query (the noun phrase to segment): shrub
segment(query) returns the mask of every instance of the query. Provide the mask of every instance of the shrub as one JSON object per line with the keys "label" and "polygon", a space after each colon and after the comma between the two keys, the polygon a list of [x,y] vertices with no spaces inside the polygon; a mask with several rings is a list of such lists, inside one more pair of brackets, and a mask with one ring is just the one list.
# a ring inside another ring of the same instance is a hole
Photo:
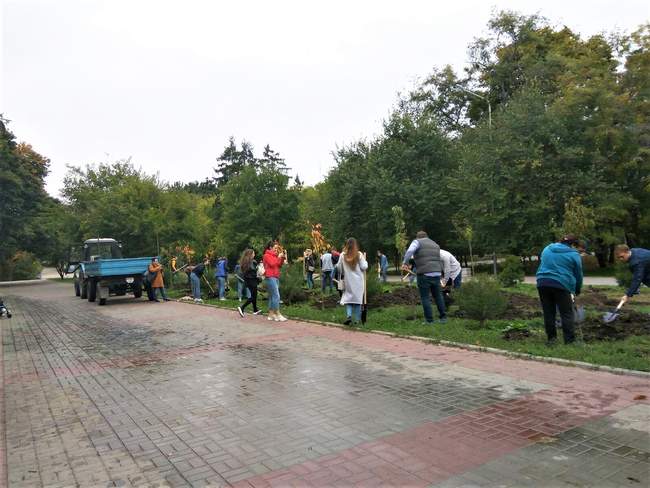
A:
{"label": "shrub", "polygon": [[498,283],[495,279],[487,275],[476,275],[471,281],[464,283],[458,294],[458,301],[459,309],[465,317],[479,321],[481,326],[484,326],[486,320],[500,317],[505,313],[508,303],[505,294],[502,292]]}
{"label": "shrub", "polygon": [[291,304],[307,300],[307,294],[303,287],[304,283],[303,272],[303,267],[302,263],[298,262],[283,267],[280,279],[280,293],[283,303],[290,305]]}
{"label": "shrub", "polygon": [[598,260],[595,255],[585,255],[581,256],[583,272],[590,272],[597,271],[601,269],[599,265]]}
{"label": "shrub", "polygon": [[498,279],[502,286],[507,287],[511,287],[524,280],[524,268],[520,258],[516,256],[507,256],[501,264],[501,270],[498,275]]}
{"label": "shrub", "polygon": [[376,267],[370,266],[367,271],[366,282],[367,293],[367,297],[368,303],[373,298],[379,294],[383,293],[383,286],[379,279]]}
{"label": "shrub", "polygon": [[9,266],[10,272],[9,272],[11,280],[24,280],[37,279],[42,270],[42,266],[33,254],[23,251],[18,251],[11,259]]}
{"label": "shrub", "polygon": [[627,288],[630,286],[632,279],[633,275],[631,270],[630,270],[628,265],[624,263],[618,263],[615,268],[615,277],[617,282],[619,286]]}

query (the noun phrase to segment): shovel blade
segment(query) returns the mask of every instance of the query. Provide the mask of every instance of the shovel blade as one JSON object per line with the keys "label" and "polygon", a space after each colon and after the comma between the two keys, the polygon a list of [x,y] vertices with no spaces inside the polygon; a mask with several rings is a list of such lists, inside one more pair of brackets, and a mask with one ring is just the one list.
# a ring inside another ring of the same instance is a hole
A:
{"label": "shovel blade", "polygon": [[603,320],[605,323],[609,323],[613,322],[619,317],[619,313],[613,312],[608,312],[603,316]]}

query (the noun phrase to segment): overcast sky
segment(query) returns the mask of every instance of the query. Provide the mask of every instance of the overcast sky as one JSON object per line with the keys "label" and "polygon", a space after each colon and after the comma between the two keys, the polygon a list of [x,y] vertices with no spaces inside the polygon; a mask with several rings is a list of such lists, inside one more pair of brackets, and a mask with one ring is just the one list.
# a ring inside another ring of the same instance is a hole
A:
{"label": "overcast sky", "polygon": [[539,12],[558,25],[564,24],[585,36],[612,30],[630,31],[650,18],[648,1],[455,1],[451,2],[355,0],[323,2],[267,0],[231,1],[201,0],[2,0],[2,73],[0,89],[0,112],[11,121],[10,130],[52,161],[46,188],[57,196],[68,164],[77,165],[131,157],[135,164],[167,181],[194,181],[209,176],[229,136],[251,141],[259,154],[266,142],[282,154],[293,171],[309,184],[319,181],[332,165],[331,151],[340,145],[378,133],[399,92],[408,91],[417,79],[448,63],[461,70],[467,59],[466,47],[474,37],[483,34],[493,9],[514,9],[527,14]]}

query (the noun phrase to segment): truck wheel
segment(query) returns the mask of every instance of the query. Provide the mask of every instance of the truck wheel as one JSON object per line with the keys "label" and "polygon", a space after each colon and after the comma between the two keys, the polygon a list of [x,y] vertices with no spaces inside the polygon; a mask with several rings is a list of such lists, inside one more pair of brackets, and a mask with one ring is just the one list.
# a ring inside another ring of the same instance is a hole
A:
{"label": "truck wheel", "polygon": [[87,297],[89,302],[95,302],[96,298],[97,290],[97,283],[94,279],[90,279],[88,282],[88,297]]}
{"label": "truck wheel", "polygon": [[80,294],[81,299],[87,299],[88,287],[88,281],[86,280],[82,280],[81,282],[80,289],[81,287]]}
{"label": "truck wheel", "polygon": [[80,286],[79,285],[78,281],[75,280],[74,284],[75,296],[79,297],[81,294]]}
{"label": "truck wheel", "polygon": [[102,306],[106,304],[106,298],[100,298],[99,303],[100,306]]}
{"label": "truck wheel", "polygon": [[133,290],[133,294],[135,298],[141,298],[143,293],[142,286],[141,282],[134,282],[132,285]]}

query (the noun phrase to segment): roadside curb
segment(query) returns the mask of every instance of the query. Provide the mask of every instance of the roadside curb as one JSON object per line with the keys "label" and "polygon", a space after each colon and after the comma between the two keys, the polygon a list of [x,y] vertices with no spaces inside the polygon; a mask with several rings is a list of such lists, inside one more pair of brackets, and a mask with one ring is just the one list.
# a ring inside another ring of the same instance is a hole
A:
{"label": "roadside curb", "polygon": [[50,282],[46,279],[39,279],[37,280],[28,280],[10,281],[6,281],[0,282],[0,287],[21,286],[34,285],[47,283]]}
{"label": "roadside curb", "polygon": [[[551,357],[547,357],[484,346],[481,346],[419,336],[402,335],[392,332],[377,330],[348,327],[338,323],[293,317],[287,317],[288,319],[322,326],[337,327],[354,332],[369,333],[404,339],[414,340],[431,344],[457,348],[477,352],[489,353],[511,358],[520,359],[572,367],[594,371],[601,371],[619,375],[631,376],[650,379],[650,372],[639,371],[613,367],[585,362]],[[188,303],[194,305],[199,305],[233,311],[234,313],[238,309],[225,306],[206,303],[197,303],[175,299],[173,300],[182,303]]]}

